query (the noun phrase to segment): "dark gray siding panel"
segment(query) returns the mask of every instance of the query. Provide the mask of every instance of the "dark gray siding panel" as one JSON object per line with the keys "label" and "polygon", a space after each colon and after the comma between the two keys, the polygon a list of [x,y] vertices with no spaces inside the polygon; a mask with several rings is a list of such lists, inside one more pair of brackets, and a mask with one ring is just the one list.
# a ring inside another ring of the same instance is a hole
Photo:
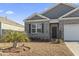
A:
{"label": "dark gray siding panel", "polygon": [[44,33],[44,24],[42,22],[42,33]]}
{"label": "dark gray siding panel", "polygon": [[[31,23],[27,22],[25,25],[26,30],[25,28],[26,32],[27,34],[28,32],[28,36],[31,37],[35,38],[39,38],[43,40],[44,39],[50,39],[49,28],[49,22],[48,21],[44,22],[46,21],[42,22],[44,21],[40,22],[31,22]],[[32,23],[39,23],[43,24],[43,32],[41,33],[37,33],[35,34],[29,33],[29,29],[27,28],[29,28],[29,24],[33,24]]]}
{"label": "dark gray siding panel", "polygon": [[59,21],[59,38],[64,39],[64,25],[62,21]]}
{"label": "dark gray siding panel", "polygon": [[60,22],[64,24],[79,24],[79,19],[69,19],[65,20],[61,20]]}

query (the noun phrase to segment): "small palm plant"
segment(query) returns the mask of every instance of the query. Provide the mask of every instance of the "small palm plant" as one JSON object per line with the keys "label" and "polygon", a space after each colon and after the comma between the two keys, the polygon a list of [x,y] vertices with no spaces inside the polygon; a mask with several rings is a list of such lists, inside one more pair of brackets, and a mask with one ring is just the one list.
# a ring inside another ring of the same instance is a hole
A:
{"label": "small palm plant", "polygon": [[13,44],[14,42],[13,47],[16,47],[17,46],[17,42],[26,42],[30,41],[27,35],[22,32],[7,32],[2,38],[3,41],[6,42],[13,42]]}
{"label": "small palm plant", "polygon": [[21,32],[7,32],[2,38],[3,41],[8,42],[12,42],[16,41],[21,42],[25,42],[29,41],[29,39],[27,35]]}

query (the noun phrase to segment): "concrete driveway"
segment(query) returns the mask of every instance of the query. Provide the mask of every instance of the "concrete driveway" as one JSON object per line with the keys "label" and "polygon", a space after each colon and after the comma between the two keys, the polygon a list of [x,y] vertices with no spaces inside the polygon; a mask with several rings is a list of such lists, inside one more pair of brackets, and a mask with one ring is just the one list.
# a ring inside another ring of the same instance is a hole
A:
{"label": "concrete driveway", "polygon": [[75,56],[79,56],[79,42],[65,42],[65,43],[67,46],[72,52]]}

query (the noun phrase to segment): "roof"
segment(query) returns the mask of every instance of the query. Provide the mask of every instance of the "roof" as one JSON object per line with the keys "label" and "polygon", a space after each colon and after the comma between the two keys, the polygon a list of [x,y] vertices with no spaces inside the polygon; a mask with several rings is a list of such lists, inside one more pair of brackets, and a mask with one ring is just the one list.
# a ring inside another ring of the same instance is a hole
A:
{"label": "roof", "polygon": [[44,13],[48,11],[48,10],[52,10],[51,9],[56,7],[61,4],[64,5],[69,6],[73,8],[74,8],[76,7],[71,4],[73,3],[55,3],[55,5],[53,6],[48,7],[50,8],[45,8],[45,10],[44,10],[40,13]]}
{"label": "roof", "polygon": [[40,19],[44,19],[48,18],[40,14],[35,13],[33,14],[26,19],[29,20],[29,19],[32,20],[30,19],[35,20]]}
{"label": "roof", "polygon": [[79,17],[79,8],[76,8],[74,9],[68,13],[67,13],[64,15],[59,18],[63,18],[74,17]]}
{"label": "roof", "polygon": [[[44,19],[57,19],[63,15],[67,13],[76,8],[76,6],[75,8],[72,4],[68,3],[70,4],[66,3],[61,3],[57,4],[55,7],[51,7],[47,9],[41,13],[36,14],[38,13],[33,14],[27,18],[27,20],[31,20]],[[25,18],[25,20],[26,20],[26,19]]]}
{"label": "roof", "polygon": [[33,14],[26,19],[24,19],[24,21],[27,20],[35,20],[40,19],[38,20],[44,19],[42,20],[46,19],[49,20],[49,18],[44,16],[40,14],[35,13]]}
{"label": "roof", "polygon": [[3,23],[16,26],[21,27],[22,27],[24,26],[18,23],[16,23],[16,22],[11,20],[6,17],[0,17],[0,22]]}
{"label": "roof", "polygon": [[56,19],[69,12],[74,9],[75,9],[74,5],[73,7],[72,4],[69,4],[65,3],[67,4],[61,3],[59,4],[58,4],[54,7],[49,9],[42,13],[41,12],[42,15],[47,17],[51,19]]}

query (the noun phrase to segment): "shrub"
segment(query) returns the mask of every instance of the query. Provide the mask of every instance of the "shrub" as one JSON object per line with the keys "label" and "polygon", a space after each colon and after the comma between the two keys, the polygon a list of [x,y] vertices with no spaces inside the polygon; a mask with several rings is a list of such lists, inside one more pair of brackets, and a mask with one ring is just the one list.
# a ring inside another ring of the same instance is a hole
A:
{"label": "shrub", "polygon": [[63,43],[65,41],[62,39],[54,39],[56,40],[51,42],[55,44]]}
{"label": "shrub", "polygon": [[29,40],[28,36],[25,34],[21,32],[7,32],[3,37],[2,35],[2,40],[5,42],[12,42],[16,41],[21,42],[28,42]]}
{"label": "shrub", "polygon": [[59,39],[59,43],[64,43],[64,40],[63,39]]}

